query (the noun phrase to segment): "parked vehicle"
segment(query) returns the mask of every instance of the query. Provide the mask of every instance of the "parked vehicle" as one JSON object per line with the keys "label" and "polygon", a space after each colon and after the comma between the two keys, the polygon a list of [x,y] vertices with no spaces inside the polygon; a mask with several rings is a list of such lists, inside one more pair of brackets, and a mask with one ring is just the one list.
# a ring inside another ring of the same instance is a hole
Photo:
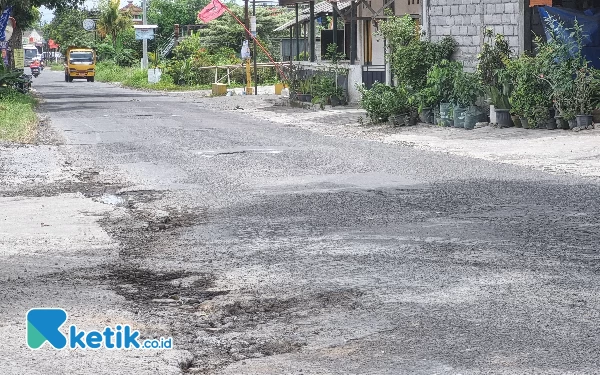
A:
{"label": "parked vehicle", "polygon": [[75,79],[85,79],[89,82],[94,82],[95,78],[95,73],[96,55],[94,50],[86,47],[68,47],[65,58],[65,82],[71,82]]}
{"label": "parked vehicle", "polygon": [[24,94],[28,93],[31,89],[31,76],[24,74],[20,76],[18,81],[14,83],[14,88],[20,92]]}
{"label": "parked vehicle", "polygon": [[36,46],[31,44],[26,44],[28,45],[23,45],[24,53],[24,60],[25,66],[30,66],[33,60],[37,58],[38,54],[38,50]]}

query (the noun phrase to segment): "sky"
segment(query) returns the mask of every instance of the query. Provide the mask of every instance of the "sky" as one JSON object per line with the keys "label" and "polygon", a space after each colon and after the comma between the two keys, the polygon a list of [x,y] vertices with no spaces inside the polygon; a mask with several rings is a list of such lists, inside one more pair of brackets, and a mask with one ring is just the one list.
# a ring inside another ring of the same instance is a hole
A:
{"label": "sky", "polygon": [[[52,20],[53,16],[53,11],[50,10],[44,7],[41,8],[42,14],[42,22],[49,22]],[[84,6],[88,8],[92,8],[96,6],[98,1],[99,0],[87,0],[84,5]],[[121,6],[125,6],[127,4],[127,0],[121,0]],[[139,5],[141,4],[141,0],[134,0],[134,4]]]}

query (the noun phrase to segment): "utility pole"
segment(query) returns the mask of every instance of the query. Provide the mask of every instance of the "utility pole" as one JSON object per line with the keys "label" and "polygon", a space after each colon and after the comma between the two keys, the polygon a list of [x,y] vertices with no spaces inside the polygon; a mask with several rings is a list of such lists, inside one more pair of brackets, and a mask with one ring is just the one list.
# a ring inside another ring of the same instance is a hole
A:
{"label": "utility pole", "polygon": [[256,39],[257,35],[256,22],[256,0],[253,0],[253,26],[252,24],[253,30],[250,31],[253,32],[253,51],[254,73],[255,95],[258,95],[257,90],[257,44]]}
{"label": "utility pole", "polygon": [[[143,41],[143,54],[142,65],[142,69],[148,69],[148,40],[144,38]],[[142,2],[143,10],[143,24],[147,26],[147,0],[143,0]]]}
{"label": "utility pole", "polygon": [[[246,95],[251,95],[252,93],[251,80],[251,74],[250,59],[249,57],[246,61]],[[249,0],[244,0],[245,6],[244,10],[245,18],[245,22],[244,20],[246,30],[249,30],[249,10],[248,12],[249,4]],[[248,48],[249,48],[249,44],[250,36],[247,31],[246,34],[246,43],[248,44]]]}

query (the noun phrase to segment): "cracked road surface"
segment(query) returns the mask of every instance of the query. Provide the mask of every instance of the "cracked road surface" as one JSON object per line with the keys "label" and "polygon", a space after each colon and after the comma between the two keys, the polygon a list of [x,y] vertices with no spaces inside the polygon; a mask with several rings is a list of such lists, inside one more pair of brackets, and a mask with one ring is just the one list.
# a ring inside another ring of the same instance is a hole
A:
{"label": "cracked road surface", "polygon": [[[599,188],[596,181],[572,176],[558,176],[515,166],[364,140],[328,136],[256,118],[234,109],[252,97],[231,98],[236,104],[187,94],[144,93],[99,83],[64,83],[60,72],[44,72],[34,83],[44,101],[41,110],[47,117],[35,146],[0,145],[0,332],[5,339],[0,346],[0,374],[100,373],[105,374],[155,373],[250,374],[590,374],[599,372]],[[62,307],[69,313],[68,323],[91,329],[128,322],[145,337],[173,337],[174,350],[136,351],[26,349],[24,313],[33,307]]]}

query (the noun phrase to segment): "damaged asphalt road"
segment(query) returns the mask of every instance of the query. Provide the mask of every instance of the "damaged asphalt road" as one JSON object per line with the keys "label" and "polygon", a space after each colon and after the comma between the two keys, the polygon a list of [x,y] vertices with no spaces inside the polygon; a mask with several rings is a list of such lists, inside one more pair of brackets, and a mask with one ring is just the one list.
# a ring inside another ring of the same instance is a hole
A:
{"label": "damaged asphalt road", "polygon": [[[362,140],[330,137],[294,127],[257,119],[234,109],[247,97],[235,97],[230,109],[194,95],[138,92],[100,83],[64,83],[60,72],[45,72],[34,82],[44,101],[40,109],[49,120],[41,129],[39,145],[0,145],[0,333],[6,338],[0,348],[0,374],[57,373],[68,367],[69,373],[330,374],[592,374],[599,368],[599,210],[597,182],[572,176],[559,176],[508,165]],[[174,350],[136,351],[28,349],[25,342],[25,312],[34,307],[61,307],[69,312],[69,323],[90,329],[129,323],[146,337],[173,337]]]}

